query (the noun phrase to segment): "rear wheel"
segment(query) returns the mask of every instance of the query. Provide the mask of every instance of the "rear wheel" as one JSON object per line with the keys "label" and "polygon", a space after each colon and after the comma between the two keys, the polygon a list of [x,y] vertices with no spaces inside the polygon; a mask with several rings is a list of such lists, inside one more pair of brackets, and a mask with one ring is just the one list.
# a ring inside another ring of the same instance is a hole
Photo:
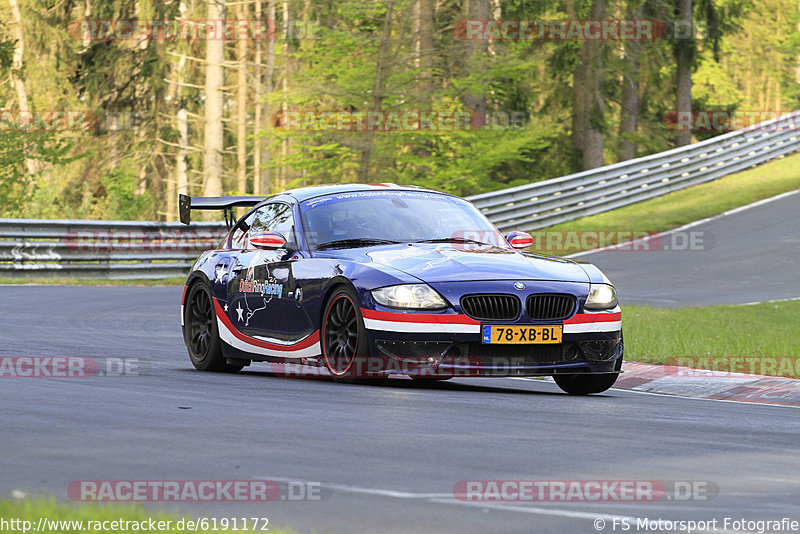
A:
{"label": "rear wheel", "polygon": [[[553,376],[555,382],[562,390],[571,395],[586,395],[604,392],[613,386],[620,373],[609,373],[607,374],[557,374]],[[620,370],[622,361],[622,357],[620,357],[615,366],[616,371]]]}
{"label": "rear wheel", "polygon": [[340,382],[352,382],[360,378],[376,378],[381,376],[369,372],[366,368],[368,361],[368,344],[364,325],[355,294],[350,289],[343,287],[334,291],[327,302],[323,316],[321,334],[321,341],[324,363],[334,380]]}
{"label": "rear wheel", "polygon": [[184,322],[184,336],[192,364],[197,370],[235,372],[241,370],[243,366],[227,364],[223,357],[214,308],[210,292],[205,284],[198,282],[193,285],[188,294]]}

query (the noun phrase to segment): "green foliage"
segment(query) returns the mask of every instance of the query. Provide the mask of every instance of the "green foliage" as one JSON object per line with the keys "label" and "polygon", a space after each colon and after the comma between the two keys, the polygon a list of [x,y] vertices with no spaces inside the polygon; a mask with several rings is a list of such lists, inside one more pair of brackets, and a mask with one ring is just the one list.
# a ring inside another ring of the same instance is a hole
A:
{"label": "green foliage", "polygon": [[108,210],[107,214],[108,218],[122,220],[135,219],[138,215],[151,207],[152,201],[152,195],[148,192],[138,193],[139,181],[137,177],[135,163],[130,160],[126,160],[99,181],[105,190],[103,197]]}
{"label": "green foliage", "polygon": [[716,61],[704,59],[693,77],[693,101],[696,105],[696,109],[706,110],[712,108],[730,110],[736,109],[744,100],[744,96],[724,67]]}
{"label": "green foliage", "polygon": [[[267,126],[256,132],[253,109],[248,108],[247,169],[252,181],[255,139],[269,143],[273,191],[293,186],[353,181],[413,183],[465,195],[557,177],[575,171],[576,152],[571,134],[574,87],[584,81],[573,79],[582,43],[578,41],[463,41],[455,36],[454,27],[469,16],[467,0],[433,1],[432,50],[416,51],[415,0],[395,0],[387,26],[388,0],[291,0],[277,3],[277,20],[282,21],[284,5],[292,22],[311,25],[314,39],[281,33],[274,42],[275,60],[268,116],[281,109],[305,111],[470,111],[475,99],[486,105],[487,124],[463,131],[433,130],[393,131],[289,131]],[[122,131],[38,132],[4,131],[0,134],[0,211],[42,217],[165,218],[169,183],[176,183],[176,156],[180,138],[175,119],[178,108],[189,111],[189,193],[202,192],[205,41],[188,39],[173,41],[82,40],[68,23],[85,19],[87,5],[91,7],[90,19],[205,19],[207,3],[118,0],[87,3],[21,0],[25,47],[22,73],[32,110],[91,110],[102,118],[109,113],[136,114],[135,126]],[[675,47],[691,46],[694,59],[693,102],[694,109],[795,109],[800,103],[800,86],[795,82],[798,14],[795,0],[696,0],[693,14],[699,28],[696,41],[640,41],[640,103],[638,131],[626,134],[642,156],[673,147],[675,133],[666,127],[664,118],[675,106]],[[592,108],[590,122],[605,133],[605,161],[616,161],[623,76],[633,74],[624,54],[626,43],[615,42],[608,45],[600,88],[603,105]],[[587,19],[592,1],[504,0],[496,17],[508,20]],[[236,190],[236,40],[227,44],[223,191]],[[9,5],[0,1],[0,75],[8,81],[16,41]],[[675,2],[670,0],[645,1],[643,18],[673,21]],[[17,95],[12,83],[0,84],[0,110],[18,110]],[[623,19],[641,0],[606,3],[606,17]],[[514,117],[512,126],[498,128],[496,118]],[[36,160],[38,172],[30,176],[24,159]],[[240,5],[230,2],[228,16],[235,17]],[[255,42],[248,42],[248,61],[253,62]],[[261,65],[266,64],[266,43],[262,43]],[[255,81],[251,62],[247,84]]]}
{"label": "green foliage", "polygon": [[[542,66],[542,53],[531,54],[528,43],[498,44],[495,57],[470,52],[464,47],[451,51],[447,73],[437,66],[432,69],[427,92],[415,91],[422,69],[413,66],[414,53],[409,38],[412,1],[404,0],[395,4],[385,64],[378,65],[380,38],[384,31],[386,9],[379,3],[345,2],[336,4],[336,18],[339,24],[321,29],[318,40],[305,43],[293,56],[305,68],[303,78],[289,102],[294,111],[397,111],[469,112],[462,102],[465,94],[487,95],[487,124],[480,126],[482,119],[476,119],[476,126],[465,131],[429,130],[379,132],[351,131],[271,131],[276,147],[285,140],[300,148],[272,161],[274,168],[291,167],[300,176],[290,184],[353,181],[413,183],[460,194],[469,194],[550,177],[536,165],[560,134],[548,116],[534,113],[533,102],[529,97],[532,86],[530,72]],[[360,175],[361,161],[369,159],[367,177]],[[382,77],[378,96],[374,92],[379,66]],[[501,126],[505,117],[514,117],[512,128]],[[543,80],[534,80],[533,86],[544,86]],[[276,93],[270,97],[276,100],[282,96]],[[438,47],[432,54],[439,59]],[[332,15],[320,14],[325,20]]]}
{"label": "green foliage", "polygon": [[12,64],[13,60],[13,54],[15,43],[15,41],[0,41],[0,70],[4,70],[10,68]]}
{"label": "green foliage", "polygon": [[71,140],[58,137],[51,132],[4,131],[0,136],[0,217],[17,217],[28,216],[25,209],[31,196],[35,194],[40,177],[36,175],[28,175],[26,167],[26,160],[33,160],[38,167],[46,164],[61,165],[74,161],[76,157],[71,155],[73,144]]}

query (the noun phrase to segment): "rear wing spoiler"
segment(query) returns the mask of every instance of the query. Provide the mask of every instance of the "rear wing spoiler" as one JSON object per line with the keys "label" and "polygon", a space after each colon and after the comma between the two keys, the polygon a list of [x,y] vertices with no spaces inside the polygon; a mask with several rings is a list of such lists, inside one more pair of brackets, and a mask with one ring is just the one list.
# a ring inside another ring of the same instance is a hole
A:
{"label": "rear wing spoiler", "polygon": [[230,229],[236,222],[233,208],[244,206],[250,207],[258,204],[267,198],[263,196],[238,196],[216,197],[192,197],[187,195],[179,194],[179,207],[180,221],[184,224],[189,225],[191,221],[191,210],[220,210],[224,211],[226,223]]}

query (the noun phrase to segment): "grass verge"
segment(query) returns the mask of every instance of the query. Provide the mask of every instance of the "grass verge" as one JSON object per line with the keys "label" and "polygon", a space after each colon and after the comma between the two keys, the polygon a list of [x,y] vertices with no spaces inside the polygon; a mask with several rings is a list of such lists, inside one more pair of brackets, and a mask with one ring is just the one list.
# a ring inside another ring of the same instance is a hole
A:
{"label": "grass verge", "polygon": [[[628,232],[627,240],[632,232],[662,232],[742,206],[786,192],[800,189],[800,153],[779,159],[758,167],[730,175],[711,182],[695,186],[636,204],[572,221],[537,231],[542,233],[578,231],[609,232]],[[548,254],[561,255],[570,254],[596,247],[591,241],[587,247],[575,242],[570,243],[564,238],[564,246],[553,245],[540,251]],[[541,239],[547,239],[544,233]],[[613,239],[608,240],[614,242],[620,242]]]}
{"label": "grass verge", "polygon": [[[203,534],[243,532],[253,532],[251,521],[248,515],[246,528],[242,528],[242,517],[238,517],[238,530],[222,527],[233,526],[232,518],[224,526],[221,518],[215,521],[210,518],[206,520],[181,517],[167,513],[147,510],[140,504],[132,504],[61,503],[52,498],[27,498],[25,499],[0,499],[0,519],[7,523],[0,525],[1,532],[36,532],[42,520],[42,530],[37,531],[42,534],[54,533],[65,534],[100,534],[137,532],[143,534],[183,534],[187,532],[197,532]],[[290,534],[290,531],[275,529],[267,524],[270,533]],[[257,528],[265,526],[262,520]]]}
{"label": "grass verge", "polygon": [[[623,308],[623,320],[625,339],[625,360],[661,364],[685,365],[714,370],[724,370],[800,378],[800,346],[797,342],[797,333],[800,329],[800,300],[750,305],[715,306],[663,309],[629,305]],[[743,358],[744,368],[725,368],[724,365],[736,365],[732,358]]]}

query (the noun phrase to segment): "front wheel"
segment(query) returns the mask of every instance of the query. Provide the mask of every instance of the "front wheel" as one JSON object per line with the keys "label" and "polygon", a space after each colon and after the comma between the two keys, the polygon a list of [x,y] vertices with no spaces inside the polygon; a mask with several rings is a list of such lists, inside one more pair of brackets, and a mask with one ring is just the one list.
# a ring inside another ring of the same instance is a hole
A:
{"label": "front wheel", "polygon": [[[599,393],[603,392],[611,388],[618,378],[619,373],[610,373],[606,374],[555,374],[553,378],[557,385],[565,392],[571,395],[585,395]],[[620,357],[615,366],[616,371],[621,370],[622,357]]]}
{"label": "front wheel", "polygon": [[357,301],[356,295],[348,288],[342,287],[334,291],[327,302],[322,319],[321,342],[323,353],[323,359],[325,366],[336,382],[353,382],[359,379],[373,379],[381,376],[367,370],[369,348],[363,320]]}
{"label": "front wheel", "polygon": [[206,371],[238,372],[243,366],[227,364],[223,356],[214,307],[210,292],[205,284],[199,282],[193,285],[188,295],[184,321],[184,336],[192,364],[196,369]]}

